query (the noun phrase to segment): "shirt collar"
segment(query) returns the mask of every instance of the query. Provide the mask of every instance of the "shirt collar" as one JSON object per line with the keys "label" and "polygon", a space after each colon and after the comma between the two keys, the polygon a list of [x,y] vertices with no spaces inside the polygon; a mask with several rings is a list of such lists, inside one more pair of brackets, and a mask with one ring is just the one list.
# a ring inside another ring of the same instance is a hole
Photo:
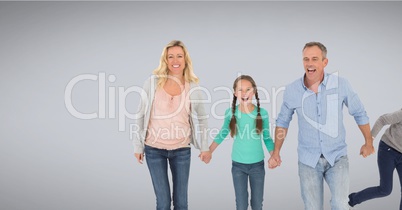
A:
{"label": "shirt collar", "polygon": [[[328,79],[329,74],[328,74],[324,72],[324,78],[322,82],[321,81],[320,86],[321,84],[325,86],[327,85]],[[305,86],[304,79],[306,75],[305,72],[302,78],[301,76],[300,82],[301,81],[302,86],[305,90],[309,89]]]}

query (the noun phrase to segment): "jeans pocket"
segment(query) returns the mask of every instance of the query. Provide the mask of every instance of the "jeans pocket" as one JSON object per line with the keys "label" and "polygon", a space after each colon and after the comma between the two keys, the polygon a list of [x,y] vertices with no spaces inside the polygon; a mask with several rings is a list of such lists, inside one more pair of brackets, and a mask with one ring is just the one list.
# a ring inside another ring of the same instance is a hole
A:
{"label": "jeans pocket", "polygon": [[392,148],[386,144],[386,143],[381,140],[379,144],[378,151],[389,152],[391,149],[392,151]]}

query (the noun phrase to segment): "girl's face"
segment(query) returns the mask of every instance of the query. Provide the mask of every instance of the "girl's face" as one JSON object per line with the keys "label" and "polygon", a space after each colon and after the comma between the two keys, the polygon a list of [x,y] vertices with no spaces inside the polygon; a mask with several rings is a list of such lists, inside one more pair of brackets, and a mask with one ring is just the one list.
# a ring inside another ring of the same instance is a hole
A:
{"label": "girl's face", "polygon": [[253,97],[255,93],[253,86],[252,88],[252,83],[247,80],[243,79],[237,82],[235,91],[235,95],[237,98],[240,104],[245,105],[251,104],[252,102]]}
{"label": "girl's face", "polygon": [[186,62],[185,64],[184,52],[183,49],[179,46],[176,46],[168,48],[167,53],[167,63],[169,71],[168,75],[183,75],[183,73],[185,66]]}

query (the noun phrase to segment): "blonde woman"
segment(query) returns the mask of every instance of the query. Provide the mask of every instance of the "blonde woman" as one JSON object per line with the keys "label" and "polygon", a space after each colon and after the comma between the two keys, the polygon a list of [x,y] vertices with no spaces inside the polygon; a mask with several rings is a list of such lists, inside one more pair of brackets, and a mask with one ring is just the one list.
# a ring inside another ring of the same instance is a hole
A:
{"label": "blonde woman", "polygon": [[[207,125],[207,116],[202,103],[202,93],[197,85],[198,79],[194,73],[190,56],[184,44],[181,41],[175,40],[169,43],[163,50],[158,68],[153,71],[153,76],[146,80],[143,89],[144,90],[138,110],[139,117],[136,123],[141,133],[134,138],[134,151],[137,161],[142,164],[145,155],[147,165],[150,173],[156,198],[156,210],[170,210],[172,198],[175,210],[188,210],[188,187],[191,153],[191,144],[201,151],[200,157],[204,162],[208,163],[211,158],[209,151],[206,131]],[[168,175],[168,166],[169,164],[172,176],[173,194],[171,197]],[[197,129],[200,134],[200,141],[197,141],[195,133],[195,118],[197,119],[198,123]]]}

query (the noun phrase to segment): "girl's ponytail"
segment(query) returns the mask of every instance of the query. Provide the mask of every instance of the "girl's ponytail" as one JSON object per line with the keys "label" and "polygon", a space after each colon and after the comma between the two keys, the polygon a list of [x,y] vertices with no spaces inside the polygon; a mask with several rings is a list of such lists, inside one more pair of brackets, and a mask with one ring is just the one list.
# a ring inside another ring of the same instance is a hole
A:
{"label": "girl's ponytail", "polygon": [[232,110],[232,117],[229,125],[230,131],[231,138],[232,136],[233,138],[236,134],[237,130],[235,113],[236,105],[237,98],[234,93],[233,95]]}
{"label": "girl's ponytail", "polygon": [[262,119],[260,111],[260,105],[259,98],[257,90],[255,90],[255,95],[257,103],[257,109],[256,126],[256,130],[258,134],[261,134],[262,130]]}

